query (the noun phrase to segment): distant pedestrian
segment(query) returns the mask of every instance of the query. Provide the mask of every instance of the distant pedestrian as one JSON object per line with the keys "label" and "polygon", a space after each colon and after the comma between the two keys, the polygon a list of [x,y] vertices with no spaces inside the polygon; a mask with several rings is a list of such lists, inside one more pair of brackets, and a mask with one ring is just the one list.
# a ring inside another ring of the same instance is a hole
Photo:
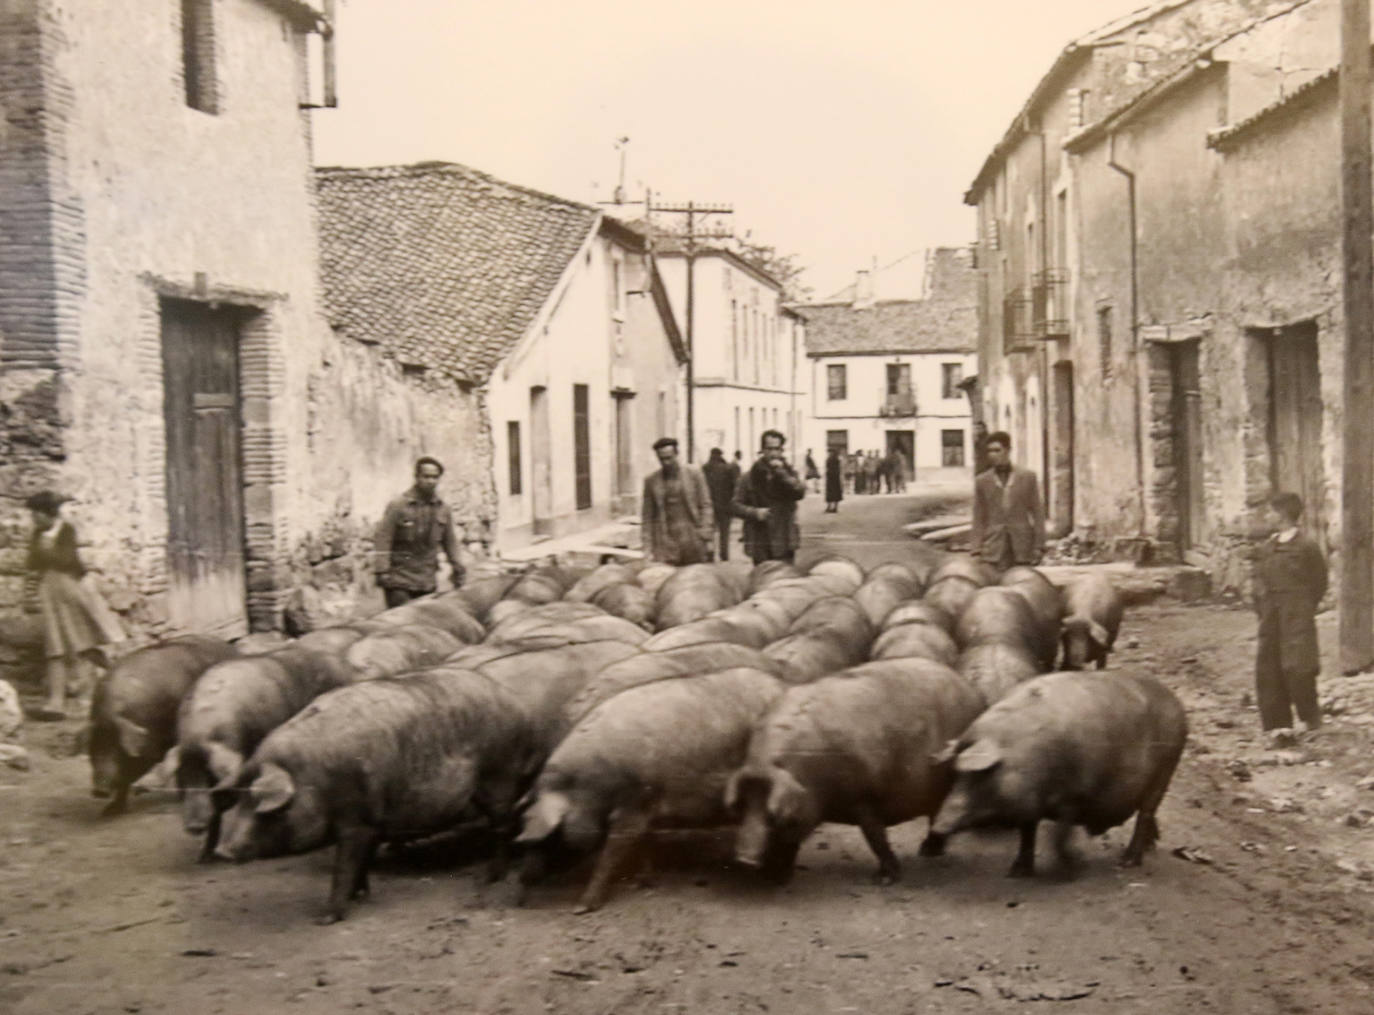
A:
{"label": "distant pedestrian", "polygon": [[820,493],[820,472],[809,448],[805,455],[805,478],[812,492],[816,493]]}
{"label": "distant pedestrian", "polygon": [[1328,567],[1319,546],[1298,530],[1304,504],[1298,494],[1280,491],[1269,500],[1269,521],[1274,533],[1256,549],[1253,572],[1256,609],[1259,621],[1256,663],[1256,695],[1262,727],[1273,747],[1291,741],[1294,710],[1301,730],[1312,730],[1320,725],[1316,680],[1321,668],[1314,613],[1327,589]]}
{"label": "distant pedestrian", "polygon": [[877,494],[881,492],[880,481],[880,465],[878,452],[874,450],[869,452],[863,464],[866,492],[870,494]]}
{"label": "distant pedestrian", "polygon": [[437,493],[438,482],[444,471],[442,463],[429,455],[416,460],[414,486],[388,505],[374,538],[374,568],[378,585],[383,589],[387,607],[392,608],[437,590],[438,555],[441,548],[450,563],[453,588],[461,586],[465,577],[450,507]]}
{"label": "distant pedestrian", "polygon": [[764,430],[760,456],[738,484],[732,504],[732,513],[744,519],[744,548],[755,564],[775,559],[793,563],[800,543],[800,534],[796,519],[797,504],[805,495],[805,483],[784,457],[785,437],[779,430]]}
{"label": "distant pedestrian", "polygon": [[899,450],[894,448],[888,457],[887,466],[891,492],[895,492],[900,494],[905,492],[907,483],[907,467],[906,456]]}
{"label": "distant pedestrian", "polygon": [[856,465],[856,454],[842,454],[842,471],[845,493],[852,495],[857,493],[857,485],[858,481]]}
{"label": "distant pedestrian", "polygon": [[868,493],[866,467],[867,457],[864,451],[861,449],[855,452],[854,461],[854,491],[857,496]]}
{"label": "distant pedestrian", "polygon": [[831,447],[828,452],[825,469],[825,485],[826,513],[837,513],[839,504],[844,495],[841,457],[837,448]]}
{"label": "distant pedestrian", "polygon": [[714,551],[714,508],[706,479],[696,466],[678,462],[678,441],[672,437],[662,437],[654,443],[653,448],[660,462],[660,469],[645,477],[641,503],[641,529],[645,554],[650,559],[680,566],[711,561]]}
{"label": "distant pedestrian", "polygon": [[987,445],[991,467],[975,479],[971,538],[971,553],[1001,571],[1018,564],[1037,565],[1043,555],[1044,533],[1044,510],[1035,473],[1029,470],[1013,467],[1010,463],[1011,438],[1007,433],[999,431],[989,435]]}
{"label": "distant pedestrian", "polygon": [[726,461],[721,448],[712,448],[707,462],[701,467],[711,496],[715,526],[718,539],[718,554],[721,561],[729,560],[729,545],[732,520],[731,503],[739,473],[738,466]]}
{"label": "distant pedestrian", "polygon": [[26,564],[43,624],[45,659],[45,703],[35,712],[35,719],[53,721],[65,718],[68,696],[80,702],[89,698],[93,682],[86,678],[84,663],[108,668],[110,662],[102,646],[122,641],[126,637],[118,619],[93,584],[78,555],[75,528],[61,513],[61,505],[68,499],[48,489],[31,495],[25,502],[34,522]]}

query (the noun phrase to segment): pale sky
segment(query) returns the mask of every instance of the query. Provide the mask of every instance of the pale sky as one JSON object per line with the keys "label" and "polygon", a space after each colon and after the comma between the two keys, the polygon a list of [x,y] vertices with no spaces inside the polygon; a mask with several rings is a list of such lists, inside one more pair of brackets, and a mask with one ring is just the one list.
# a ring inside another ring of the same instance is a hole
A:
{"label": "pale sky", "polygon": [[[961,199],[983,160],[1065,44],[1095,27],[1147,5],[1140,0],[701,0],[686,4],[621,0],[339,0],[339,109],[314,112],[316,159],[322,165],[379,165],[431,160],[456,161],[506,180],[588,203],[610,200],[619,173],[616,138],[628,135],[626,185],[634,198],[651,187],[657,199],[732,204],[734,230],[798,256],[819,299],[853,282],[855,271],[872,263],[918,265],[925,247],[968,244],[973,237],[973,216]],[[915,276],[893,271],[879,296],[915,296]]]}

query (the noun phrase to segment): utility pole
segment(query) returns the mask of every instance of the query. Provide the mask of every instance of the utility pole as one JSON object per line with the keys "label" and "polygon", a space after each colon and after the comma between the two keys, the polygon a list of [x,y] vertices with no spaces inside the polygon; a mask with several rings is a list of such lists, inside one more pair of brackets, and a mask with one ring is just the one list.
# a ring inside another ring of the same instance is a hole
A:
{"label": "utility pole", "polygon": [[1342,173],[1345,341],[1344,381],[1341,593],[1339,607],[1339,635],[1342,672],[1349,674],[1367,670],[1374,664],[1374,561],[1370,550],[1374,532],[1374,429],[1369,422],[1374,412],[1374,266],[1371,164],[1371,94],[1370,0],[1342,0],[1341,42],[1342,54],[1339,82],[1342,134]]}
{"label": "utility pole", "polygon": [[709,204],[689,201],[684,204],[670,204],[652,205],[646,200],[646,214],[661,212],[686,215],[685,231],[682,235],[685,241],[686,275],[685,341],[687,352],[686,415],[687,462],[694,462],[694,262],[698,249],[698,240],[732,238],[733,234],[730,230],[708,229],[698,230],[698,217],[733,214],[733,208],[725,204]]}

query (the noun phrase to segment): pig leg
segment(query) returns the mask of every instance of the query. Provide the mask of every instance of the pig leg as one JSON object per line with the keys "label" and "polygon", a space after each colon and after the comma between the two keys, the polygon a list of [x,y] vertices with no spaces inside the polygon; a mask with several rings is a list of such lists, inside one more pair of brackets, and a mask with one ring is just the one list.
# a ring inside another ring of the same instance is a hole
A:
{"label": "pig leg", "polygon": [[796,858],[802,842],[798,841],[772,841],[764,852],[760,865],[760,873],[767,880],[776,884],[786,884],[794,875]]}
{"label": "pig leg", "polygon": [[869,806],[863,806],[858,813],[859,825],[867,843],[879,860],[879,868],[875,879],[879,884],[888,885],[896,883],[901,877],[900,864],[892,850],[886,832],[886,827]]}
{"label": "pig leg", "polygon": [[1155,814],[1166,792],[1179,759],[1175,757],[1163,766],[1145,793],[1134,824],[1132,836],[1120,860],[1121,866],[1139,866],[1142,862],[1144,853],[1155,846],[1159,836],[1159,829]]}
{"label": "pig leg", "polygon": [[215,860],[215,853],[220,833],[221,821],[221,813],[216,809],[208,819],[203,846],[197,862],[206,863]]}
{"label": "pig leg", "polygon": [[581,914],[599,909],[605,902],[613,876],[626,864],[648,833],[651,816],[649,808],[641,808],[632,811],[622,810],[613,815],[606,841],[590,881],[581,898],[575,912]]}
{"label": "pig leg", "polygon": [[377,836],[373,830],[363,827],[352,827],[340,831],[332,874],[328,912],[317,921],[325,926],[342,920],[346,914],[349,901],[360,892],[368,892],[367,867],[376,850]]}
{"label": "pig leg", "polygon": [[919,849],[919,855],[923,857],[936,857],[944,855],[948,836],[935,832],[933,828],[934,818],[930,818],[931,828]]}
{"label": "pig leg", "polygon": [[1072,845],[1072,837],[1075,826],[1073,820],[1060,820],[1055,823],[1052,841],[1061,869],[1067,873],[1071,873],[1080,866],[1080,858]]}
{"label": "pig leg", "polygon": [[127,809],[127,802],[131,784],[121,779],[116,784],[112,800],[102,809],[102,816],[109,817],[124,813]]}
{"label": "pig leg", "polygon": [[1032,821],[1020,824],[1020,842],[1018,852],[1009,872],[1008,877],[1030,877],[1034,875],[1036,836],[1038,821]]}

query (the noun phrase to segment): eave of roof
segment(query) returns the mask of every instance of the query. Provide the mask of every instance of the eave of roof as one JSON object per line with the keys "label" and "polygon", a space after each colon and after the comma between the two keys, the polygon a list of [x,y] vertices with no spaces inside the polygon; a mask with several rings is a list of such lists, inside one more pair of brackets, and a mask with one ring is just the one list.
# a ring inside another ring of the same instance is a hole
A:
{"label": "eave of roof", "polygon": [[[716,256],[723,257],[764,284],[780,292],[782,291],[781,283],[737,254],[725,248],[703,247],[696,250],[695,257]],[[657,248],[656,255],[661,258],[668,257],[686,257],[685,251],[679,247]]]}
{"label": "eave of roof", "polygon": [[1340,68],[1338,64],[1301,85],[1292,92],[1235,124],[1209,132],[1206,143],[1209,148],[1222,151],[1244,140],[1253,134],[1257,126],[1269,121],[1281,112],[1296,112],[1309,106],[1339,82]]}
{"label": "eave of roof", "polygon": [[293,20],[297,24],[313,31],[319,31],[323,34],[332,34],[334,29],[321,4],[302,0],[261,0],[266,5],[276,9]]}

